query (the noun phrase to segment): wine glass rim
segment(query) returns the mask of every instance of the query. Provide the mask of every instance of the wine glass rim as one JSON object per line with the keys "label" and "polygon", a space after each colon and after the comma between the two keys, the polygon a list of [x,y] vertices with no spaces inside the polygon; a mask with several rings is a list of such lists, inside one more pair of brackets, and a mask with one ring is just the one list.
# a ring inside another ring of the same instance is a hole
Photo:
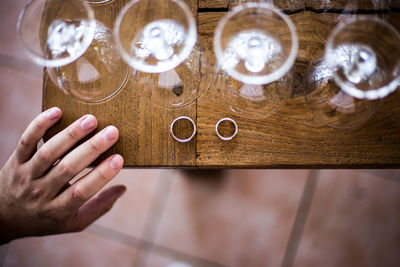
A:
{"label": "wine glass rim", "polygon": [[167,71],[172,69],[176,67],[182,63],[190,54],[194,47],[197,41],[196,24],[193,16],[191,11],[187,5],[181,0],[167,0],[175,3],[182,9],[189,24],[188,31],[187,35],[188,43],[184,45],[179,57],[178,56],[178,60],[174,61],[174,64],[170,66],[165,66],[161,68],[160,66],[145,65],[137,63],[134,57],[130,55],[130,53],[125,50],[121,42],[119,30],[124,16],[132,6],[143,0],[133,0],[124,6],[118,16],[114,24],[114,34],[117,47],[123,59],[133,68],[143,72],[150,73],[159,73]]}
{"label": "wine glass rim", "polygon": [[297,55],[298,49],[298,38],[296,29],[293,23],[290,18],[279,9],[271,4],[267,3],[261,3],[251,2],[241,5],[237,6],[231,10],[233,11],[227,13],[220,21],[217,26],[214,33],[214,50],[217,58],[220,63],[223,59],[223,52],[220,43],[221,36],[222,34],[222,30],[225,26],[228,20],[240,12],[246,9],[253,8],[259,8],[271,10],[273,12],[283,19],[290,31],[292,40],[290,52],[283,65],[278,68],[278,69],[267,75],[259,76],[255,76],[245,75],[240,73],[235,70],[230,70],[226,72],[234,78],[242,82],[250,84],[248,81],[250,79],[252,84],[258,84],[258,85],[271,83],[281,78],[290,70],[294,63]]}
{"label": "wine glass rim", "polygon": [[97,1],[86,1],[91,5],[99,5],[107,3],[110,3],[115,0],[99,0]]}
{"label": "wine glass rim", "polygon": [[29,44],[26,44],[22,39],[21,28],[21,24],[24,16],[26,12],[35,2],[44,0],[31,0],[23,9],[19,15],[17,23],[17,35],[18,41],[21,46],[23,50],[32,61],[39,65],[47,67],[59,67],[64,66],[73,62],[85,53],[90,46],[94,38],[96,23],[94,12],[87,2],[79,0],[80,3],[82,4],[86,11],[88,16],[89,25],[87,34],[87,38],[85,42],[83,42],[83,49],[73,57],[69,57],[60,59],[45,59],[45,58],[29,48]]}
{"label": "wine glass rim", "polygon": [[[344,91],[350,95],[357,98],[362,99],[368,99],[372,100],[385,97],[394,91],[400,84],[400,77],[395,78],[389,83],[383,86],[378,88],[365,91],[354,87],[349,85],[342,79],[338,75],[334,74],[333,77],[335,81],[340,87]],[[389,29],[397,38],[400,43],[400,35],[398,31],[390,24],[380,18],[363,16],[356,17],[350,18],[341,23],[333,30],[328,39],[325,51],[325,58],[328,58],[327,62],[332,68],[332,62],[329,62],[329,56],[332,51],[334,51],[333,46],[333,42],[338,33],[350,24],[356,23],[361,21],[371,23],[371,22],[378,23]],[[400,59],[397,64],[400,71]]]}

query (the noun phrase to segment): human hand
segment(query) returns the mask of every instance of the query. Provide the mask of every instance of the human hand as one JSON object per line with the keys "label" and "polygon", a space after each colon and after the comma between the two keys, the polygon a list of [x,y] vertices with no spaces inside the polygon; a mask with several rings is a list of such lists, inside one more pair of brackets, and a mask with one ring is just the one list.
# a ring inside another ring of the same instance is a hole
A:
{"label": "human hand", "polygon": [[72,147],[97,127],[97,119],[92,115],[86,115],[81,118],[53,137],[37,150],[37,145],[47,130],[60,119],[62,113],[59,108],[52,108],[42,113],[34,119],[22,135],[15,150],[0,172],[0,240],[4,242],[20,237],[52,234],[81,231],[109,210],[117,199],[125,192],[126,188],[121,185],[111,187],[92,198],[95,194],[119,172],[123,165],[123,158],[119,155],[113,155],[102,162],[90,172],[71,185],[68,183],[100,155],[117,142],[119,133],[114,126],[107,127],[85,142],[69,152]]}

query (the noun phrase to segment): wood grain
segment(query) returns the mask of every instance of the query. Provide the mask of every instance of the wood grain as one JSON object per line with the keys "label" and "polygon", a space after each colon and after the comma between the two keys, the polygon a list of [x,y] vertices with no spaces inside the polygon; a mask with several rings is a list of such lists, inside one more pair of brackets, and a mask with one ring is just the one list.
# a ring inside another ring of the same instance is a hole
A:
{"label": "wood grain", "polygon": [[[274,3],[272,4],[285,12],[297,12],[306,9],[311,9],[316,12],[335,13],[352,12],[363,11],[361,12],[379,10],[387,12],[390,7],[388,2],[384,1],[358,0],[337,0],[333,1],[319,0],[304,0],[300,1],[286,0],[265,0],[264,2]],[[231,8],[249,2],[253,2],[250,0],[231,0],[229,6]],[[391,7],[395,8],[400,6],[399,1],[392,1]]]}
{"label": "wood grain", "polygon": [[[364,167],[371,166],[378,167],[399,166],[400,160],[400,143],[399,128],[391,128],[394,122],[386,109],[382,107],[375,116],[359,127],[351,130],[336,130],[319,124],[313,120],[311,111],[307,109],[301,87],[300,87],[287,104],[272,116],[259,120],[251,120],[238,117],[228,111],[227,105],[215,92],[207,98],[198,99],[198,117],[199,131],[198,136],[197,165],[208,167],[230,166],[241,167],[283,167],[287,168],[296,167]],[[323,44],[321,40],[315,36],[313,24],[315,21],[313,12],[305,12],[291,15],[299,34],[300,48],[294,70],[299,70],[297,76],[301,81],[305,68],[310,60],[322,50]],[[217,121],[224,117],[232,117],[239,123],[239,134],[235,139],[229,142],[222,141],[215,135],[213,127]],[[215,21],[211,19],[214,14],[199,14],[199,32],[212,32],[211,28],[215,27]]]}
{"label": "wood grain", "polygon": [[[278,8],[284,11],[289,12],[293,12],[297,11],[304,10],[306,4],[304,0],[300,1],[284,0],[266,0],[262,2],[267,2],[271,3]],[[248,2],[254,2],[256,1],[242,0],[230,0],[229,8],[231,9],[239,5],[241,5]]]}
{"label": "wood grain", "polygon": [[229,1],[227,0],[199,0],[198,4],[200,9],[227,9],[229,6]]}
{"label": "wood grain", "polygon": [[[53,106],[58,106],[62,108],[64,114],[60,122],[46,135],[46,140],[83,115],[89,113],[95,115],[99,122],[98,131],[108,125],[114,125],[120,130],[120,139],[112,149],[105,154],[102,158],[113,153],[120,153],[125,158],[125,166],[195,166],[196,139],[184,144],[176,143],[169,133],[170,124],[176,117],[184,115],[196,119],[196,102],[183,108],[166,112],[161,108],[154,106],[149,99],[140,95],[134,82],[131,71],[128,79],[119,93],[107,101],[95,104],[82,103],[68,97],[61,92],[45,73],[44,79],[43,110]],[[127,1],[118,0],[106,5],[94,6],[95,17],[111,29],[118,14]],[[197,1],[187,1],[195,14],[197,14]]]}
{"label": "wood grain", "polygon": [[387,10],[389,7],[389,1],[382,1],[360,0],[337,0],[333,1],[319,0],[311,0],[307,2],[307,7],[316,10],[326,10],[326,12],[336,12],[336,13],[344,11],[364,11],[383,10]]}
{"label": "wood grain", "polygon": [[[349,130],[337,130],[319,124],[313,119],[311,111],[306,107],[303,91],[302,81],[305,70],[310,61],[325,48],[323,40],[316,35],[315,29],[319,27],[325,35],[332,27],[323,27],[324,19],[319,19],[323,14],[307,11],[294,13],[290,16],[296,25],[299,37],[299,52],[294,66],[295,80],[293,94],[286,104],[274,114],[264,119],[248,119],[235,116],[228,109],[226,104],[212,87],[197,101],[182,109],[168,110],[158,108],[151,104],[150,100],[137,92],[134,80],[131,75],[123,88],[116,96],[100,104],[86,104],[74,101],[64,95],[45,75],[43,97],[43,109],[53,106],[60,106],[64,112],[62,121],[52,128],[46,138],[50,137],[84,114],[91,113],[99,119],[99,129],[109,124],[115,124],[120,130],[120,140],[107,154],[118,152],[124,156],[126,167],[151,167],[250,168],[360,168],[368,167],[383,168],[400,166],[400,126],[394,119],[393,110],[385,107],[397,100],[396,94],[384,100],[376,114],[359,127]],[[189,116],[197,122],[198,130],[197,138],[186,144],[176,143],[169,133],[169,125],[174,118],[183,115]],[[198,14],[198,28],[200,39],[209,49],[213,49],[212,40],[215,27],[225,12],[207,12]],[[233,117],[239,125],[239,134],[231,141],[227,142],[221,141],[215,134],[214,129],[216,121],[225,117]],[[102,18],[103,23],[110,26],[125,1],[119,0],[110,6],[105,5],[96,10],[96,15]],[[197,10],[197,1],[191,2],[192,9]],[[204,2],[198,4],[204,9]]]}

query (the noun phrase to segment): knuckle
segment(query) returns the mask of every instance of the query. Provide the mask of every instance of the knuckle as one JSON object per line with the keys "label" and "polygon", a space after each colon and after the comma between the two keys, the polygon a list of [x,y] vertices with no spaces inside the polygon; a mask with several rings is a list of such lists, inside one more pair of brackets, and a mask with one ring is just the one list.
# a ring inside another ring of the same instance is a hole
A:
{"label": "knuckle", "polygon": [[111,177],[110,176],[104,168],[99,168],[98,172],[97,173],[97,177],[98,175],[99,179],[105,183],[109,181]]}
{"label": "knuckle", "polygon": [[25,134],[23,134],[20,139],[20,142],[19,142],[21,146],[22,147],[24,148],[29,146],[30,145],[30,141],[27,135]]}
{"label": "knuckle", "polygon": [[44,145],[44,146],[41,147],[38,152],[38,159],[42,162],[52,162],[54,157],[54,153],[48,148],[49,147]]}
{"label": "knuckle", "polygon": [[74,139],[78,139],[80,138],[79,133],[75,127],[71,126],[72,127],[67,128],[67,134],[69,138]]}
{"label": "knuckle", "polygon": [[23,176],[16,174],[11,182],[11,188],[7,191],[7,195],[9,195],[12,199],[17,200],[23,198],[24,195],[27,190],[28,190],[29,186],[29,182],[30,178],[27,177],[29,176]]}
{"label": "knuckle", "polygon": [[62,218],[62,213],[58,212],[54,209],[48,207],[44,207],[40,210],[39,215],[40,217],[44,219],[49,221],[58,223],[62,222],[64,218]]}
{"label": "knuckle", "polygon": [[24,187],[20,186],[18,186],[8,191],[7,196],[8,194],[9,198],[13,200],[13,202],[17,203],[22,199],[23,199],[25,191]]}
{"label": "knuckle", "polygon": [[43,116],[39,116],[34,123],[33,128],[35,132],[41,132],[41,129],[46,129],[48,126],[48,122],[47,117]]}
{"label": "knuckle", "polygon": [[91,150],[98,152],[101,152],[102,151],[102,147],[101,143],[97,139],[93,138],[89,140],[89,143]]}
{"label": "knuckle", "polygon": [[45,194],[45,190],[43,188],[39,187],[35,187],[31,190],[30,195],[31,199],[35,201],[39,200],[43,198]]}
{"label": "knuckle", "polygon": [[76,174],[75,170],[72,165],[64,161],[60,161],[57,165],[57,168],[59,168],[59,173],[60,171],[61,176],[67,176],[65,177],[74,176]]}
{"label": "knuckle", "polygon": [[82,202],[86,201],[89,197],[88,194],[85,189],[82,185],[77,185],[73,190],[72,194],[72,198],[75,200]]}

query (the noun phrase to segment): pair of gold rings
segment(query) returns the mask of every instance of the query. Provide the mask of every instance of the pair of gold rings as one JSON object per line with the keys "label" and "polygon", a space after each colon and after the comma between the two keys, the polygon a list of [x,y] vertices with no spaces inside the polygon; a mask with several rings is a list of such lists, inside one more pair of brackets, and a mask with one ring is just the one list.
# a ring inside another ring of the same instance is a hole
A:
{"label": "pair of gold rings", "polygon": [[[185,143],[191,141],[195,135],[197,131],[197,128],[195,122],[190,118],[186,116],[181,116],[177,118],[171,123],[170,130],[170,132],[173,138],[177,141],[181,143]],[[226,141],[232,140],[237,134],[238,132],[238,126],[236,122],[233,119],[229,118],[222,118],[217,122],[215,126],[215,130],[216,134],[221,140]],[[174,130],[173,130],[176,123],[181,120],[185,120],[189,121],[192,125],[193,127],[193,131],[191,135],[187,138],[179,138],[175,135]],[[235,129],[232,135],[228,136],[223,136],[220,132],[220,127],[219,129],[220,124],[225,121],[231,122],[234,126]]]}

